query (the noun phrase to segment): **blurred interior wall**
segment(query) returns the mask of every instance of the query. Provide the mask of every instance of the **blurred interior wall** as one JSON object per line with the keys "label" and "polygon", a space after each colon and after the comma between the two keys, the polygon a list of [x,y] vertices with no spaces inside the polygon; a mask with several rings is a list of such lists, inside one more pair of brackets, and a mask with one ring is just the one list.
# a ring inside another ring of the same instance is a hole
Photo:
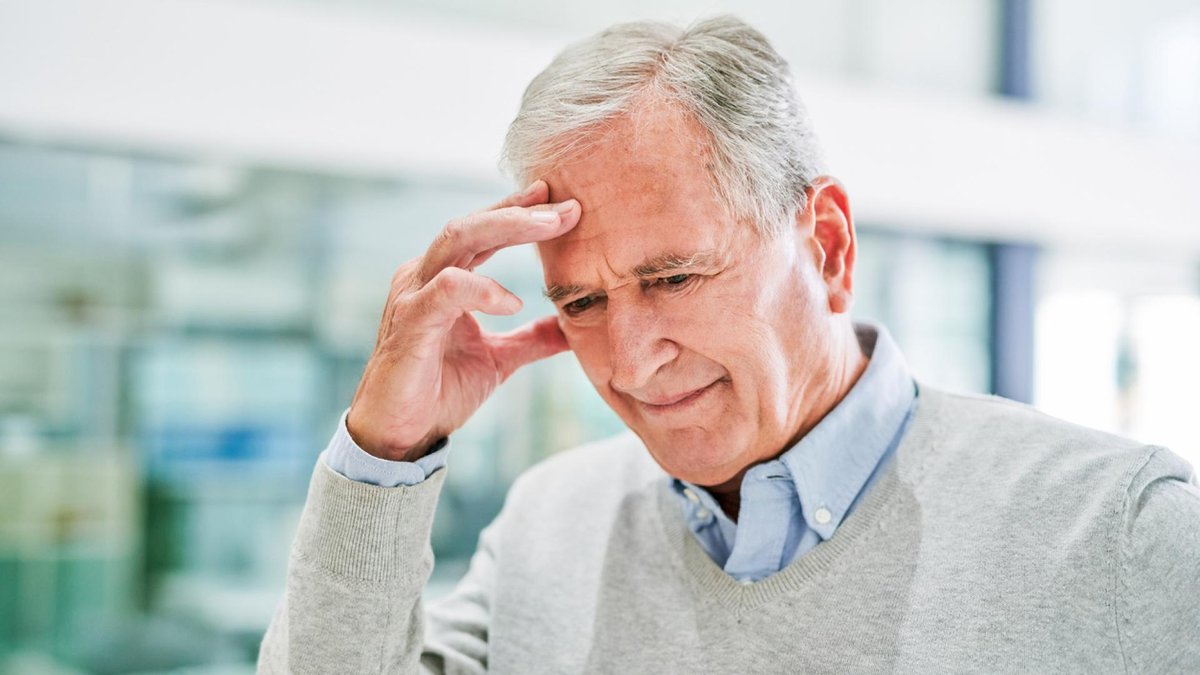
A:
{"label": "blurred interior wall", "polygon": [[[580,30],[528,33],[513,25],[494,29],[317,4],[205,2],[197,0],[8,0],[0,8],[0,131],[29,137],[45,137],[360,173],[410,171],[486,179],[494,177],[499,142],[526,82]],[[814,75],[794,56],[800,94],[812,111],[834,172],[848,182],[859,216],[879,225],[949,235],[1047,243],[1093,242],[1107,247],[1168,248],[1173,252],[1200,252],[1200,192],[1193,189],[1200,156],[1176,145],[1031,107],[916,86],[901,90]],[[919,30],[934,30],[918,11],[887,9],[894,4],[853,2],[840,12],[807,3],[764,25],[786,54],[839,34],[836,28],[849,22],[856,38],[877,39],[850,53],[869,54],[841,65],[850,71],[895,62],[895,76],[917,71],[948,72],[932,55],[899,56],[905,46],[926,44]],[[978,37],[994,29],[990,3],[939,3],[926,0]],[[981,39],[981,47],[961,46],[975,78],[944,76],[970,92],[984,80],[977,53],[994,41]],[[1154,222],[1158,238],[1151,244],[1131,231],[1130,222]],[[775,18],[763,1],[745,6],[748,17]],[[824,19],[834,28],[824,32],[815,27]],[[1155,199],[1120,198],[1149,194]]]}

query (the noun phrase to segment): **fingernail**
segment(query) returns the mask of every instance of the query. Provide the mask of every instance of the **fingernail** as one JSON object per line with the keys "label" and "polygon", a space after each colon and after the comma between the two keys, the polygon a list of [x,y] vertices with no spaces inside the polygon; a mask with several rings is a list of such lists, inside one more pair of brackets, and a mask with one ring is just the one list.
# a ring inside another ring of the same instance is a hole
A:
{"label": "fingernail", "polygon": [[554,206],[555,211],[559,213],[564,215],[570,212],[574,207],[575,203],[576,203],[574,199],[569,199]]}
{"label": "fingernail", "polygon": [[555,223],[559,221],[559,215],[556,211],[540,210],[530,212],[533,222],[545,224]]}
{"label": "fingernail", "polygon": [[520,192],[520,196],[528,196],[533,192],[539,181],[535,180]]}

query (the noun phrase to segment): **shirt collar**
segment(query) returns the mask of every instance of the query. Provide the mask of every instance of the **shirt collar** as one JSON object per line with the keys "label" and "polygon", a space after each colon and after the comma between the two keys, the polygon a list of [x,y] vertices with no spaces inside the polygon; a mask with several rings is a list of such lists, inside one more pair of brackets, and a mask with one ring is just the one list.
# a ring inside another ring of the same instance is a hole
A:
{"label": "shirt collar", "polygon": [[[778,458],[752,467],[745,475],[742,487],[743,501],[748,497],[748,482],[790,480],[794,485],[806,524],[824,540],[833,534],[900,431],[916,397],[916,387],[905,360],[887,330],[879,323],[861,322],[854,325],[861,350],[869,359],[865,370],[844,398],[811,430]],[[711,522],[714,509],[718,513],[715,502],[706,490],[677,479],[672,481],[676,491],[692,502],[694,520]],[[689,488],[694,495],[686,496]]]}

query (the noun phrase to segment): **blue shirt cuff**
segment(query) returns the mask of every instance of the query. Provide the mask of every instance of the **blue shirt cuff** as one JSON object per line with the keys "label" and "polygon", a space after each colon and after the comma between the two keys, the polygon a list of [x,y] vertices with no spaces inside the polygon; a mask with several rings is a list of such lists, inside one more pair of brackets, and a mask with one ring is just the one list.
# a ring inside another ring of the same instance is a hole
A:
{"label": "blue shirt cuff", "polygon": [[383,487],[411,486],[421,483],[436,471],[446,466],[448,438],[439,440],[433,451],[413,462],[386,460],[367,453],[356,444],[348,433],[346,422],[349,408],[341,416],[336,430],[322,456],[327,466],[348,479]]}

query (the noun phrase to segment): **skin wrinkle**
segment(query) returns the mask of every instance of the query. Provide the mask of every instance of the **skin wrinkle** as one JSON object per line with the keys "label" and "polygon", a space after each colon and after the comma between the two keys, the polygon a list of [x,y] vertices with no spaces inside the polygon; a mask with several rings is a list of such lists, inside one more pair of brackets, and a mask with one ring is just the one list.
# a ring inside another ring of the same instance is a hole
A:
{"label": "skin wrinkle", "polygon": [[[623,277],[652,277],[670,272],[675,273],[710,271],[726,264],[718,251],[706,250],[685,254],[668,252],[647,259]],[[551,283],[543,293],[546,298],[554,303],[584,292],[586,287],[578,284]]]}
{"label": "skin wrinkle", "polygon": [[[541,173],[550,187],[550,200],[578,199],[582,211],[579,224],[561,237],[537,245],[548,289],[555,283],[578,284],[601,299],[573,317],[560,308],[559,322],[568,343],[596,390],[643,442],[655,460],[672,476],[707,487],[732,519],[737,519],[742,476],[749,467],[778,456],[819,422],[849,390],[866,365],[848,316],[853,258],[853,229],[840,185],[828,178],[809,190],[811,210],[800,214],[780,234],[764,239],[755,224],[737,220],[715,192],[701,149],[706,134],[693,118],[669,103],[644,102],[625,122],[615,124],[580,157],[565,160]],[[644,261],[668,254],[683,256],[706,250],[720,251],[727,259],[717,268],[698,271],[677,288],[623,276]],[[691,404],[669,413],[649,402],[671,400],[711,384],[711,388]]]}

